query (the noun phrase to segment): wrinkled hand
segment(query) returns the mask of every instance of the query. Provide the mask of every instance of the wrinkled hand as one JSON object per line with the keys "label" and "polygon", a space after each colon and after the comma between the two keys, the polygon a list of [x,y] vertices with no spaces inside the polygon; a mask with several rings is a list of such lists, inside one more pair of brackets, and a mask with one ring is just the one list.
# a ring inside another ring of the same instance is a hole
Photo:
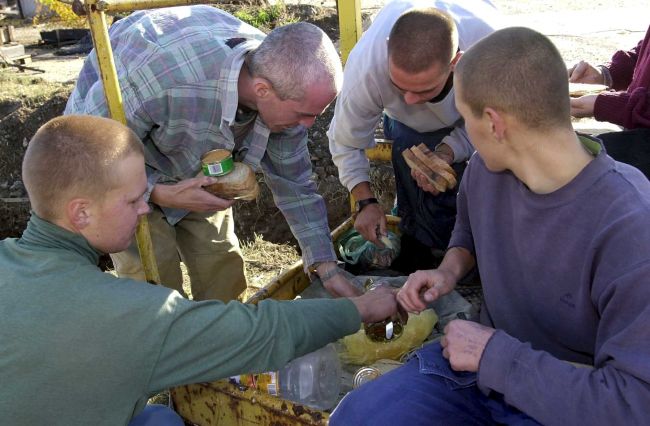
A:
{"label": "wrinkled hand", "polygon": [[150,200],[159,206],[184,209],[196,212],[214,212],[224,210],[235,204],[233,200],[226,200],[215,196],[204,190],[203,187],[215,183],[215,178],[203,176],[193,178],[183,180],[175,184],[156,184],[151,194]]}
{"label": "wrinkled hand", "polygon": [[568,69],[569,82],[574,83],[597,84],[604,84],[604,77],[600,69],[597,68],[584,61],[580,61],[579,63]]}
{"label": "wrinkled hand", "polygon": [[404,286],[398,291],[397,298],[401,306],[408,312],[418,313],[427,308],[427,304],[452,291],[456,284],[455,280],[450,273],[440,269],[423,270],[410,274]]}
{"label": "wrinkled hand", "polygon": [[398,306],[395,295],[396,289],[386,285],[382,285],[376,287],[362,295],[350,299],[356,306],[364,323],[370,323],[382,321],[390,317],[397,317],[399,314]]}
{"label": "wrinkled hand", "polygon": [[479,367],[479,363],[488,341],[496,330],[471,321],[459,320],[453,320],[444,328],[444,335],[440,341],[443,351],[443,356],[448,359],[453,370],[460,371],[477,372]]}
{"label": "wrinkled hand", "polygon": [[341,273],[339,273],[322,283],[324,287],[334,298],[343,297],[354,297],[359,296],[363,294],[362,290],[357,287],[349,281],[345,275]]}
{"label": "wrinkled hand", "polygon": [[377,233],[377,229],[379,229],[379,235],[386,235],[387,231],[387,224],[386,217],[380,205],[378,204],[369,204],[362,209],[360,213],[356,217],[354,223],[354,227],[366,240],[371,242],[377,246],[377,247],[384,248],[384,244],[379,239]]}
{"label": "wrinkled hand", "polygon": [[594,108],[596,99],[598,95],[587,95],[581,97],[575,98],[571,98],[570,101],[571,115],[577,118],[592,117],[594,114]]}

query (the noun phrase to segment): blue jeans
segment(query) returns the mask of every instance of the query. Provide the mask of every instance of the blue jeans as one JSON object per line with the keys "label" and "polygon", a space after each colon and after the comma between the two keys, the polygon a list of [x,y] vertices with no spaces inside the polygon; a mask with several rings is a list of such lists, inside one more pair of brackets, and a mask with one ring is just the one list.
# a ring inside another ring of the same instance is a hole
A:
{"label": "blue jeans", "polygon": [[496,424],[519,425],[540,425],[536,421],[520,411],[504,402],[501,395],[485,396],[476,385],[476,373],[456,372],[451,369],[449,363],[442,355],[442,350],[438,342],[428,345],[417,351],[404,366],[389,372],[349,393],[336,408],[330,417],[330,426],[364,425],[383,426],[454,425],[492,425]]}
{"label": "blue jeans", "polygon": [[166,406],[158,404],[150,404],[145,407],[143,411],[133,418],[128,424],[128,426],[184,426],[184,422],[178,414],[170,408]]}
{"label": "blue jeans", "polygon": [[[456,208],[456,196],[458,187],[435,196],[420,189],[415,180],[411,176],[411,171],[402,156],[402,152],[407,148],[424,143],[431,151],[454,129],[446,128],[432,132],[420,133],[393,119],[384,115],[384,131],[386,138],[393,140],[392,151],[392,162],[395,173],[397,192],[397,204],[398,214],[401,218],[401,230],[416,238],[425,245],[433,248],[446,249],[455,222]],[[459,180],[464,170],[464,164],[453,164]]]}

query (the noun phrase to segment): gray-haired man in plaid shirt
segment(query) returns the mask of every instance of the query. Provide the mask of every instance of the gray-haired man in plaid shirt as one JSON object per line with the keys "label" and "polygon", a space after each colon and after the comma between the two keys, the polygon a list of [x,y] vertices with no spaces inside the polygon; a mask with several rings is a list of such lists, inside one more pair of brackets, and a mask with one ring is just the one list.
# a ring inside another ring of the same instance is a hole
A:
{"label": "gray-haired man in plaid shirt", "polygon": [[[149,217],[156,256],[163,284],[182,292],[181,260],[187,265],[194,299],[235,299],[246,286],[243,261],[233,223],[231,201],[218,198],[202,189],[214,179],[199,175],[201,154],[218,147],[232,150],[234,158],[262,171],[278,207],[283,213],[300,245],[306,267],[314,267],[327,289],[335,296],[355,296],[359,291],[337,271],[324,202],[311,178],[311,164],[307,144],[307,129],[338,94],[342,78],[341,64],[331,40],[317,27],[304,22],[276,28],[268,36],[219,9],[208,6],[192,6],[137,12],[111,26],[110,34],[128,125],[143,139],[149,187],[146,195],[153,208]],[[96,55],[93,51],[86,62],[65,110],[66,114],[108,115]],[[136,249],[133,245],[129,250],[112,256],[119,275],[140,279],[144,277]]]}

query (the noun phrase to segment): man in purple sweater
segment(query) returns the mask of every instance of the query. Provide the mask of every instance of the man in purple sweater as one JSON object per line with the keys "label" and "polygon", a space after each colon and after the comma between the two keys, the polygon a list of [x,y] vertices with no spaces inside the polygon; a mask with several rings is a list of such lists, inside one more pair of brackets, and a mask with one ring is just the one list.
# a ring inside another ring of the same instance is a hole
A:
{"label": "man in purple sweater", "polygon": [[570,82],[593,84],[603,84],[613,90],[596,95],[589,95],[571,100],[571,114],[576,117],[593,117],[599,121],[607,121],[623,127],[625,131],[607,133],[599,135],[610,155],[617,160],[632,164],[650,177],[650,26],[644,38],[636,47],[628,51],[619,51],[614,54],[610,62],[603,65],[593,66],[583,60],[568,70]]}
{"label": "man in purple sweater", "polygon": [[459,189],[457,220],[447,253],[438,269],[413,273],[397,296],[401,305],[411,312],[420,312],[432,301],[452,290],[459,279],[478,263],[485,294],[480,324],[456,319],[446,327],[441,341],[423,347],[402,367],[388,373],[347,395],[331,416],[330,425],[512,424],[587,425],[647,424],[650,393],[650,183],[638,170],[610,158],[597,140],[576,135],[571,126],[566,70],[560,54],[546,37],[528,28],[507,28],[488,36],[466,52],[455,69],[456,104],[478,154],[471,158]]}

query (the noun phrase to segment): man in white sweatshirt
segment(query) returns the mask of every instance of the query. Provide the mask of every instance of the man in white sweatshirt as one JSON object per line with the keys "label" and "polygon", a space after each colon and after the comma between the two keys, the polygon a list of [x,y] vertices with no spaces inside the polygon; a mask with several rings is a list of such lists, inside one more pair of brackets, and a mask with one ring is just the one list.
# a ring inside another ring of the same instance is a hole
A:
{"label": "man in white sweatshirt", "polygon": [[392,268],[408,273],[417,269],[431,267],[434,250],[446,248],[455,220],[456,188],[440,194],[422,176],[412,172],[400,155],[404,149],[424,143],[442,159],[453,166],[458,174],[462,173],[465,162],[474,151],[454,102],[453,69],[464,50],[499,27],[500,15],[489,1],[479,0],[434,1],[398,0],[387,3],[351,52],[344,70],[344,84],[337,100],[334,116],[328,134],[333,161],[339,169],[339,178],[357,201],[357,216],[355,227],[365,238],[378,244],[378,234],[386,234],[386,218],[370,187],[369,164],[364,150],[374,146],[374,132],[383,115],[385,137],[393,141],[392,156],[397,188],[397,206],[402,234],[402,253]]}

